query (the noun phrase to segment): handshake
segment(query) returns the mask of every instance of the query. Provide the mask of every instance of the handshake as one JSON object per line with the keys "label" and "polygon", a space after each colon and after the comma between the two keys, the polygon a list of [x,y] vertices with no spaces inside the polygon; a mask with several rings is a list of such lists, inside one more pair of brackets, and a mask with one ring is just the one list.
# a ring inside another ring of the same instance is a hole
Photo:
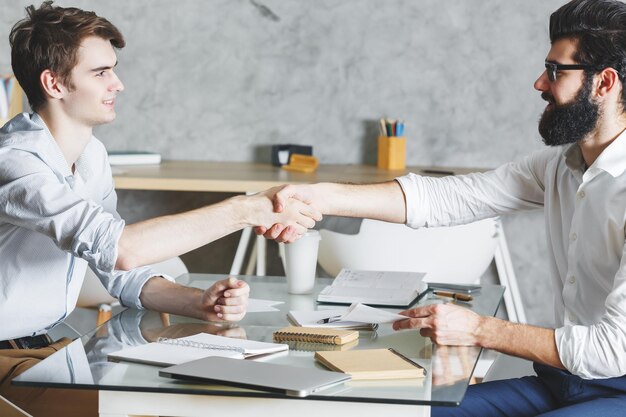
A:
{"label": "handshake", "polygon": [[323,199],[316,195],[313,185],[287,185],[272,188],[254,195],[244,197],[252,202],[248,218],[248,224],[255,226],[255,233],[278,242],[290,243],[297,240],[322,219],[322,213],[327,213],[327,208]]}

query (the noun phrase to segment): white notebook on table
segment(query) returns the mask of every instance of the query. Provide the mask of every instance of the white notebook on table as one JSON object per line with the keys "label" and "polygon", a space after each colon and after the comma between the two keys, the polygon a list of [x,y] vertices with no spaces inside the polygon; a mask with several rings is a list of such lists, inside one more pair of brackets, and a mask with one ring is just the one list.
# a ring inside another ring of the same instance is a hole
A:
{"label": "white notebook on table", "polygon": [[428,289],[427,283],[423,279],[426,274],[421,272],[366,271],[342,269],[331,285],[324,288],[319,294],[317,300],[319,302],[345,304],[360,303],[370,305],[397,307],[408,307]]}
{"label": "white notebook on table", "polygon": [[114,361],[126,361],[161,366],[176,365],[203,358],[213,356],[241,359],[284,351],[288,351],[288,345],[284,344],[262,342],[218,336],[205,333],[200,333],[192,336],[176,339],[159,339],[159,341],[130,347],[108,354],[108,359]]}

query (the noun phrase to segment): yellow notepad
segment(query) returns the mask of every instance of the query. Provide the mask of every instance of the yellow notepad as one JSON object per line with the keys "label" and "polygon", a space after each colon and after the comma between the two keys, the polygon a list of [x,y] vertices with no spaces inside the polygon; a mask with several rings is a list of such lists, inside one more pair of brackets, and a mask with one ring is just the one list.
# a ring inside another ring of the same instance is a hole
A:
{"label": "yellow notepad", "polygon": [[353,380],[372,379],[390,379],[419,378],[424,377],[424,369],[399,353],[391,349],[363,349],[361,350],[339,351],[321,351],[315,353],[315,359],[330,369],[351,375]]}
{"label": "yellow notepad", "polygon": [[280,329],[274,332],[273,337],[274,341],[279,342],[289,342],[287,341],[314,343],[324,343],[329,344],[342,345],[358,339],[358,331],[323,328],[316,328],[292,326]]}

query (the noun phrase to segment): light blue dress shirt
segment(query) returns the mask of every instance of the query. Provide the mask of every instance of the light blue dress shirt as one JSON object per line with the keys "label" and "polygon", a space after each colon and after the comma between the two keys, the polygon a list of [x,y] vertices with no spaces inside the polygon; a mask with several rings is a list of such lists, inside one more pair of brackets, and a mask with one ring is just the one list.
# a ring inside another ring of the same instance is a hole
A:
{"label": "light blue dress shirt", "polygon": [[147,267],[126,271],[115,270],[117,244],[125,224],[116,211],[117,199],[106,151],[102,143],[93,136],[75,164],[75,173],[71,171],[60,149],[42,120],[37,114],[24,113],[17,116],[0,129],[0,340],[42,333],[64,319],[75,307],[87,266],[93,270],[110,293],[125,305],[142,308],[139,297],[142,288],[146,281],[157,274]]}
{"label": "light blue dress shirt", "polygon": [[407,224],[412,227],[437,226],[463,223],[525,209],[543,208],[551,275],[554,291],[555,341],[561,361],[569,371],[584,378],[605,378],[626,375],[626,132],[620,135],[602,152],[587,170],[578,144],[563,147],[549,148],[489,172],[437,179],[410,175],[398,179],[407,200]]}

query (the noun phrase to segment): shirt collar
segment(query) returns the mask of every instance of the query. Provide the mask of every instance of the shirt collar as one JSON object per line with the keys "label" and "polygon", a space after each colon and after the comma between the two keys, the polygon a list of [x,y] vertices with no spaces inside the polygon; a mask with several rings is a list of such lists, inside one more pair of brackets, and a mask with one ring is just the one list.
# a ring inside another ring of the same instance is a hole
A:
{"label": "shirt collar", "polygon": [[67,177],[73,175],[69,166],[60,148],[54,139],[45,122],[37,113],[33,113],[31,118],[34,123],[42,127],[47,140],[44,147],[44,155],[39,155],[46,160],[49,165],[61,173],[62,177]]}
{"label": "shirt collar", "polygon": [[626,129],[606,148],[603,151],[597,158],[591,166],[590,169],[595,168],[605,171],[614,177],[620,176],[626,169]]}
{"label": "shirt collar", "polygon": [[[72,176],[73,174],[58,144],[52,135],[44,121],[37,113],[33,113],[32,120],[43,128],[47,138],[48,138],[47,155],[50,159],[51,166],[58,170],[64,177]],[[87,146],[75,163],[76,172],[86,181],[91,176],[92,172],[87,161],[86,152]]]}
{"label": "shirt collar", "polygon": [[606,172],[615,178],[621,175],[626,169],[626,129],[599,155],[591,166],[587,170],[583,156],[579,144],[575,143],[566,148],[563,154],[565,158],[565,162],[569,169],[582,174],[586,171],[595,171],[601,170]]}

